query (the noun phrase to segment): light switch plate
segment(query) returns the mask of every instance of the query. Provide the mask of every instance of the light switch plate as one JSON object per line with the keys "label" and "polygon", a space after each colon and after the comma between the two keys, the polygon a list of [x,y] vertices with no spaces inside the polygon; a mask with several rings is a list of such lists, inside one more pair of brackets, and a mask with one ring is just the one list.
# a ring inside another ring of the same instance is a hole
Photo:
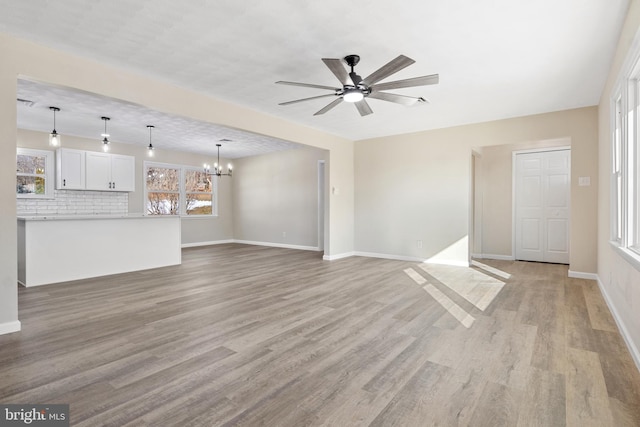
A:
{"label": "light switch plate", "polygon": [[578,185],[581,186],[590,186],[590,177],[588,176],[584,177],[579,177],[578,180]]}

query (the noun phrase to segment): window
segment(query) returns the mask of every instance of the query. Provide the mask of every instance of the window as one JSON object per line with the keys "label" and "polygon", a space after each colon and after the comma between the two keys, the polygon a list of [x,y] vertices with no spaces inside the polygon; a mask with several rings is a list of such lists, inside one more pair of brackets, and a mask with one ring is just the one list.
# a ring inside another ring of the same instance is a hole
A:
{"label": "window", "polygon": [[611,205],[610,240],[624,257],[640,270],[640,125],[640,45],[625,61],[618,84],[611,102],[611,127],[612,131],[611,140],[611,161],[610,166],[611,192],[610,201]]}
{"label": "window", "polygon": [[178,168],[151,166],[146,166],[146,208],[147,214],[154,215],[176,215],[180,213],[180,169]]}
{"label": "window", "polygon": [[49,151],[17,148],[16,169],[16,194],[18,198],[53,198],[53,152]]}
{"label": "window", "polygon": [[622,154],[622,141],[623,123],[622,99],[619,94],[616,98],[614,106],[614,132],[612,140],[612,147],[611,158],[612,162],[611,169],[611,192],[612,202],[611,225],[611,240],[620,244],[622,240],[622,162],[621,158]]}
{"label": "window", "polygon": [[215,206],[214,189],[215,185],[211,175],[206,173],[199,169],[187,166],[173,165],[145,162],[145,178],[146,182],[145,189],[146,213],[150,215],[167,215],[210,216],[216,214]]}
{"label": "window", "polygon": [[187,169],[184,172],[185,177],[184,181],[185,185],[186,211],[187,215],[211,215],[213,204],[212,181],[212,175],[199,170]]}

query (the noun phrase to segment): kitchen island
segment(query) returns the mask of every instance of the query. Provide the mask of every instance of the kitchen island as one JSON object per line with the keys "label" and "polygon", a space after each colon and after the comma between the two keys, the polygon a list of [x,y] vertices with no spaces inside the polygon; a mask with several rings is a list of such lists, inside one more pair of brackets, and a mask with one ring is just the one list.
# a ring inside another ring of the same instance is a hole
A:
{"label": "kitchen island", "polygon": [[181,264],[181,233],[180,218],[176,216],[145,216],[141,214],[127,214],[125,215],[65,215],[18,216],[18,280],[20,284],[29,287],[154,268]]}

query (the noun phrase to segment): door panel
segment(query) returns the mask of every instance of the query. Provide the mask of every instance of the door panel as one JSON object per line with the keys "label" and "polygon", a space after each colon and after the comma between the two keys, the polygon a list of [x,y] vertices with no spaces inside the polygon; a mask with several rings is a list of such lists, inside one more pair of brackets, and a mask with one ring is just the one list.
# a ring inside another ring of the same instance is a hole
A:
{"label": "door panel", "polygon": [[516,154],[515,201],[515,257],[520,260],[539,261],[569,264],[570,196],[570,150],[558,150],[546,152]]}

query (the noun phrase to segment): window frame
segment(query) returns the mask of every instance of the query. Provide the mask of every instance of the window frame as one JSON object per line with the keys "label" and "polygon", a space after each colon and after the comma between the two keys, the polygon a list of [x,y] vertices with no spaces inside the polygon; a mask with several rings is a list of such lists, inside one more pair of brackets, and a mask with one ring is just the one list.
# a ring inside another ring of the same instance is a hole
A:
{"label": "window frame", "polygon": [[[54,170],[54,151],[17,147],[16,152],[16,180],[18,176],[32,176],[44,178],[45,183],[44,188],[44,194],[26,193],[18,193],[16,188],[16,197],[20,199],[54,199],[54,181],[55,177]],[[21,173],[17,171],[17,157],[20,155],[45,158],[45,171],[43,175]]]}
{"label": "window frame", "polygon": [[[205,192],[195,193],[186,191],[186,171],[194,171],[203,172],[203,169],[194,166],[174,164],[149,161],[143,161],[143,175],[144,190],[143,194],[144,216],[168,216],[175,215],[184,218],[198,219],[216,217],[218,216],[218,179],[212,179],[211,184],[211,192]],[[171,169],[175,169],[179,171],[179,180],[178,191],[149,191],[147,184],[147,169],[150,167],[164,168]],[[147,206],[149,193],[166,193],[179,194],[178,214],[152,214],[148,212]],[[211,214],[187,214],[187,194],[210,194],[212,199],[211,210]]]}
{"label": "window frame", "polygon": [[640,271],[640,33],[636,38],[622,67],[610,100],[611,113],[610,118],[611,137],[610,152],[610,243],[619,254],[635,268]]}

